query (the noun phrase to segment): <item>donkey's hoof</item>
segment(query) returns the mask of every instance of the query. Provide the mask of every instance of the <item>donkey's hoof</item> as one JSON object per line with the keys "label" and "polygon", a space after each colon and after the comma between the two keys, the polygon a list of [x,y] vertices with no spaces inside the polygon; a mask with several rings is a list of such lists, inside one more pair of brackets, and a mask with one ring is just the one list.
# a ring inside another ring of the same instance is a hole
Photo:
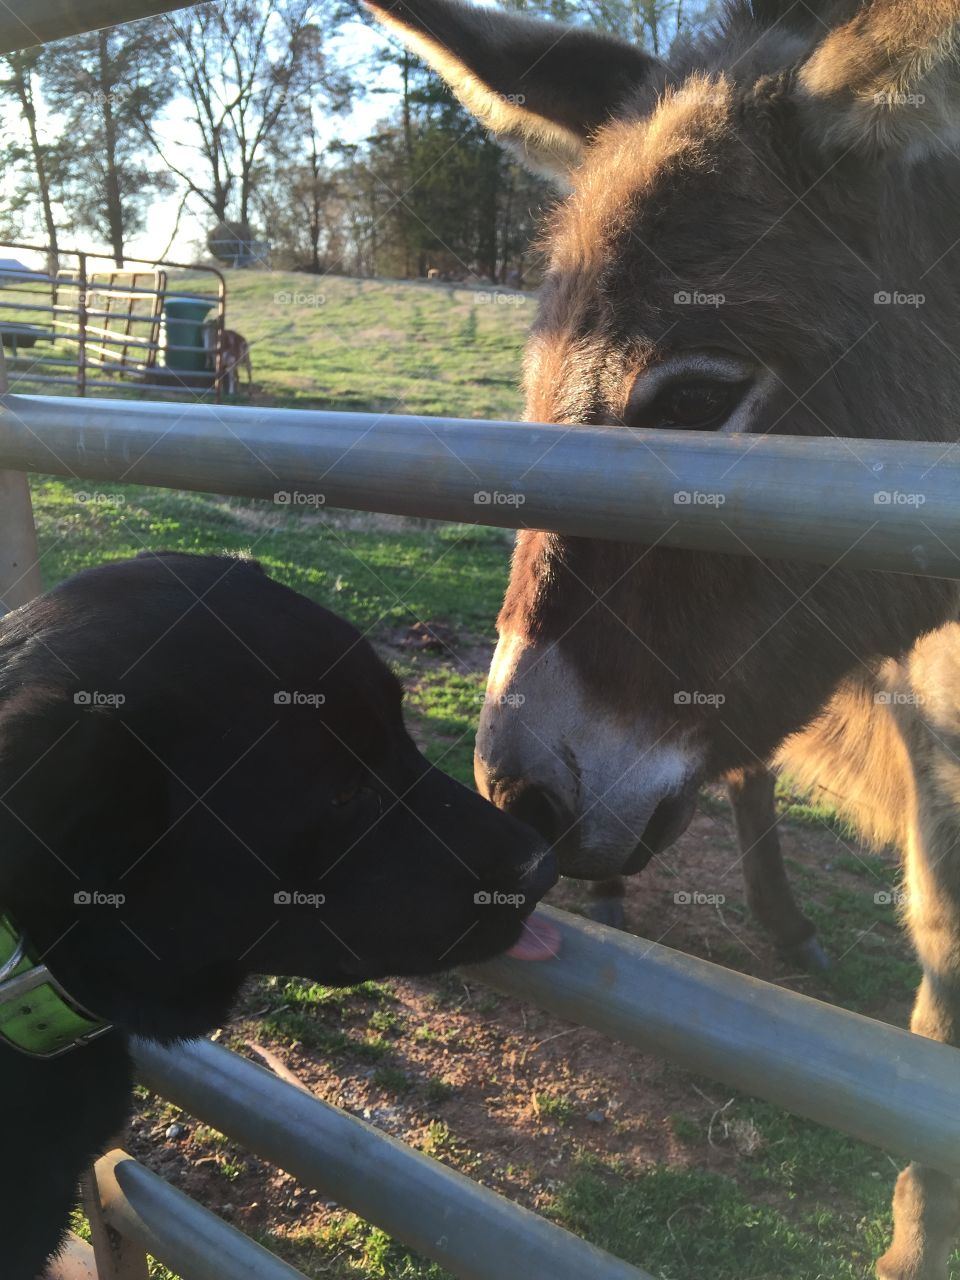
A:
{"label": "donkey's hoof", "polygon": [[623,897],[598,897],[591,900],[585,909],[588,917],[596,922],[618,930],[623,930],[626,925]]}
{"label": "donkey's hoof", "polygon": [[822,973],[830,970],[831,964],[830,958],[815,933],[801,943],[784,950],[784,956],[792,964],[798,965],[806,971],[812,973]]}

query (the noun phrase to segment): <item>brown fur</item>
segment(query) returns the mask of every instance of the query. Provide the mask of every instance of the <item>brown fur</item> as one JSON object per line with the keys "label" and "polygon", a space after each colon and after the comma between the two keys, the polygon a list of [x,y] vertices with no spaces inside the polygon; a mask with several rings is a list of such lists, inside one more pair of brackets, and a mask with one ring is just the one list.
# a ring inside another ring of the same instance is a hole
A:
{"label": "brown fur", "polygon": [[[509,142],[522,136],[529,163],[554,174],[569,196],[554,211],[546,234],[549,267],[524,369],[529,419],[634,426],[635,395],[669,364],[718,348],[749,366],[761,408],[748,430],[847,438],[854,455],[865,438],[958,441],[960,366],[954,346],[960,323],[960,171],[955,146],[960,126],[957,0],[830,0],[797,5],[781,0],[731,3],[717,31],[676,51],[670,70],[594,44],[586,33],[543,26],[438,0],[407,0],[391,9],[391,23],[443,73],[470,108],[484,95],[509,93],[493,67],[515,76],[521,39],[527,100],[478,114]],[[759,545],[736,557],[612,544],[523,531],[498,627],[514,651],[572,673],[596,714],[592,736],[637,723],[662,753],[701,762],[702,778],[731,776],[745,853],[771,845],[758,812],[771,801],[762,768],[777,757],[809,787],[823,789],[868,838],[900,847],[906,866],[906,918],[925,972],[911,1026],[917,1033],[960,1044],[960,637],[957,583],[873,573],[766,561]],[[895,1198],[895,1239],[877,1269],[883,1280],[945,1280],[950,1240],[960,1220],[960,1193],[951,1179],[915,1164],[901,1175]],[[915,308],[874,303],[880,291],[925,294]],[[675,694],[692,688],[723,696],[723,703],[678,705]],[[529,740],[542,731],[551,709],[531,698]],[[564,82],[547,56],[558,46],[577,71]],[[684,291],[723,296],[723,305],[682,305]],[[506,661],[497,668],[497,693],[510,690]],[[770,903],[759,890],[752,898],[761,914]],[[597,77],[607,55],[614,75]]]}

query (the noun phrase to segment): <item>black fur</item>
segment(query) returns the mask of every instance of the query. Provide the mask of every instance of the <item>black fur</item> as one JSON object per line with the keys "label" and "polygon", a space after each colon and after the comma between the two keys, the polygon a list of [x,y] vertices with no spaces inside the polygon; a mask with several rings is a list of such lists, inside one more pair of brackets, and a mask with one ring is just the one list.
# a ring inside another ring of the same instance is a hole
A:
{"label": "black fur", "polygon": [[[132,1081],[126,1039],[131,1032],[165,1042],[204,1034],[224,1019],[243,979],[250,973],[296,974],[337,985],[388,973],[421,973],[496,954],[518,939],[522,916],[554,877],[532,832],[427,764],[403,728],[400,685],[351,625],[266,576],[254,563],[223,558],[159,555],[101,567],[80,575],[0,621],[0,910],[10,911],[66,990],[118,1029],[53,1061],[36,1060],[0,1044],[0,1274],[4,1280],[33,1280],[61,1240],[82,1168],[123,1127]],[[474,903],[478,890],[526,894],[526,907]],[[324,905],[275,902],[276,893],[324,894]],[[121,905],[76,902],[76,894],[124,895]]]}

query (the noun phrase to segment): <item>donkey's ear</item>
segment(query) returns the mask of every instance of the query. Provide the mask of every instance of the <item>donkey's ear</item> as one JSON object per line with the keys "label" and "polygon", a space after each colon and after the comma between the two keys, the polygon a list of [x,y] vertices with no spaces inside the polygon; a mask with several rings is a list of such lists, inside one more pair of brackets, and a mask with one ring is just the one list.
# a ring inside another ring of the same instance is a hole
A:
{"label": "donkey's ear", "polygon": [[671,76],[666,66],[626,42],[581,29],[533,20],[496,10],[478,8],[451,0],[363,0],[381,22],[399,35],[406,45],[440,73],[466,108],[516,153],[527,166],[569,188],[570,171],[580,163],[588,137],[629,99],[632,109],[649,110]]}
{"label": "donkey's ear", "polygon": [[956,0],[868,0],[853,19],[828,34],[800,69],[798,79],[802,107],[812,129],[830,149],[848,149],[879,155],[901,153],[912,159],[955,139],[960,125],[960,6]]}

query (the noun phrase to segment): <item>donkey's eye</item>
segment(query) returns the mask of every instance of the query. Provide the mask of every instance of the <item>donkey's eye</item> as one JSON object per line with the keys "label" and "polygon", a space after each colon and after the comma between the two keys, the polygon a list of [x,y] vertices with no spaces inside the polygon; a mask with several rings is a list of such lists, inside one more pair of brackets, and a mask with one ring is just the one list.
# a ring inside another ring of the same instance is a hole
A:
{"label": "donkey's eye", "polygon": [[652,402],[640,409],[629,425],[654,427],[708,430],[722,425],[744,394],[748,383],[693,381],[674,384],[662,390]]}

